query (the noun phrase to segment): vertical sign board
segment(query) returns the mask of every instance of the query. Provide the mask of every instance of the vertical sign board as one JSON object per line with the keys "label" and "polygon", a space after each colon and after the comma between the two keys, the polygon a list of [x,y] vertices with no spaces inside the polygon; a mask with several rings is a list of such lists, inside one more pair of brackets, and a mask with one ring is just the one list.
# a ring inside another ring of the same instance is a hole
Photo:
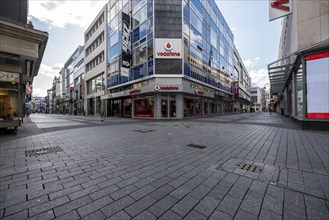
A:
{"label": "vertical sign board", "polygon": [[306,67],[307,89],[307,118],[322,118],[329,119],[329,52],[325,52],[306,56]]}
{"label": "vertical sign board", "polygon": [[240,82],[236,81],[234,83],[234,97],[235,99],[239,99],[239,83]]}
{"label": "vertical sign board", "polygon": [[121,72],[121,76],[129,77],[129,71],[131,64],[131,43],[130,34],[131,30],[130,17],[129,15],[123,12],[122,13],[122,61]]}
{"label": "vertical sign board", "polygon": [[269,20],[271,21],[288,15],[292,13],[292,0],[269,0]]}

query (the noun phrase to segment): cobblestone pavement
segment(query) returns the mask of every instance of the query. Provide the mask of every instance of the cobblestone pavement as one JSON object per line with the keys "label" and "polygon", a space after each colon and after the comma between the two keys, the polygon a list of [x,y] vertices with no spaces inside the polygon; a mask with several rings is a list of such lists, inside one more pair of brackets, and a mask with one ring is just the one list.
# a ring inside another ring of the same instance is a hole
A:
{"label": "cobblestone pavement", "polygon": [[164,121],[140,120],[118,118],[114,119],[107,118],[105,123],[96,118],[56,115],[31,115],[19,130],[17,136],[9,134],[0,134],[0,219],[126,219],[265,219],[329,219],[329,132],[307,131],[301,130],[286,118],[275,113],[250,113],[186,120]]}

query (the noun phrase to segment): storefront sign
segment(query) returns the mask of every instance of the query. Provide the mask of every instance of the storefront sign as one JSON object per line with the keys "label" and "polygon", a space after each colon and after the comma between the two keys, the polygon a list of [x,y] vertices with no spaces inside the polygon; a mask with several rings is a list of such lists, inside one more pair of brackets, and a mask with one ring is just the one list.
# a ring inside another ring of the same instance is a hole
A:
{"label": "storefront sign", "polygon": [[158,86],[160,85],[156,85],[154,88],[155,91],[161,91],[159,90],[166,91],[175,91],[179,90],[179,86],[164,85]]}
{"label": "storefront sign", "polygon": [[204,95],[204,91],[196,89],[195,92],[195,94],[202,95]]}
{"label": "storefront sign", "polygon": [[0,81],[9,82],[19,82],[19,76],[21,76],[17,73],[12,73],[8,72],[0,71]]}
{"label": "storefront sign", "polygon": [[233,89],[234,87],[234,97],[235,99],[239,99],[239,83],[240,82],[236,81],[234,83]]}
{"label": "storefront sign", "polygon": [[292,0],[269,0],[269,19],[270,21],[286,16],[291,13],[292,13],[292,6],[291,4]]}
{"label": "storefront sign", "polygon": [[122,59],[121,76],[124,76],[129,77],[129,72],[131,61],[131,55],[130,46],[131,48],[130,39],[130,34],[131,30],[130,25],[130,16],[123,12],[122,13]]}
{"label": "storefront sign", "polygon": [[128,90],[127,93],[128,95],[136,93],[140,93],[142,91],[139,89],[135,89],[131,90]]}
{"label": "storefront sign", "polygon": [[181,59],[182,57],[182,41],[181,39],[161,38],[156,38],[155,41],[155,58],[168,59]]}
{"label": "storefront sign", "polygon": [[74,89],[74,87],[72,86],[70,86],[70,91],[73,91]]}

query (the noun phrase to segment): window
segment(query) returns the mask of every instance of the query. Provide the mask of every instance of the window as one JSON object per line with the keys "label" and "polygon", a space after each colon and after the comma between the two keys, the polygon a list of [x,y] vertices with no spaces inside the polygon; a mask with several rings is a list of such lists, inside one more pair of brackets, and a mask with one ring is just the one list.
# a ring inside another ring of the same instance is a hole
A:
{"label": "window", "polygon": [[190,17],[191,21],[191,23],[201,34],[202,32],[202,22],[192,10],[191,13],[191,19]]}
{"label": "window", "polygon": [[146,5],[142,7],[138,12],[133,15],[133,20],[132,18],[133,24],[133,28],[135,28],[136,27],[147,19],[147,5]]}

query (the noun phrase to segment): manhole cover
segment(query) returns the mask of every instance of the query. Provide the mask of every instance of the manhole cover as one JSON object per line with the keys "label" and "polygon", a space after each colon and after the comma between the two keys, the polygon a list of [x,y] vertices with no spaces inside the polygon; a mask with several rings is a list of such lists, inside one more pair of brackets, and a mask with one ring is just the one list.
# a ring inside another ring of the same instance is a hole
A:
{"label": "manhole cover", "polygon": [[138,130],[134,130],[137,132],[143,133],[152,132],[156,130],[145,129],[142,129]]}
{"label": "manhole cover", "polygon": [[201,145],[193,144],[189,144],[185,146],[196,148],[201,149],[203,149],[207,147],[203,145]]}
{"label": "manhole cover", "polygon": [[237,163],[236,166],[243,170],[250,171],[248,172],[260,173],[264,171],[262,167],[257,166],[244,163]]}
{"label": "manhole cover", "polygon": [[26,157],[37,156],[48,154],[50,154],[64,151],[61,147],[57,146],[56,147],[52,147],[36,149],[32,150],[25,151],[25,155]]}

